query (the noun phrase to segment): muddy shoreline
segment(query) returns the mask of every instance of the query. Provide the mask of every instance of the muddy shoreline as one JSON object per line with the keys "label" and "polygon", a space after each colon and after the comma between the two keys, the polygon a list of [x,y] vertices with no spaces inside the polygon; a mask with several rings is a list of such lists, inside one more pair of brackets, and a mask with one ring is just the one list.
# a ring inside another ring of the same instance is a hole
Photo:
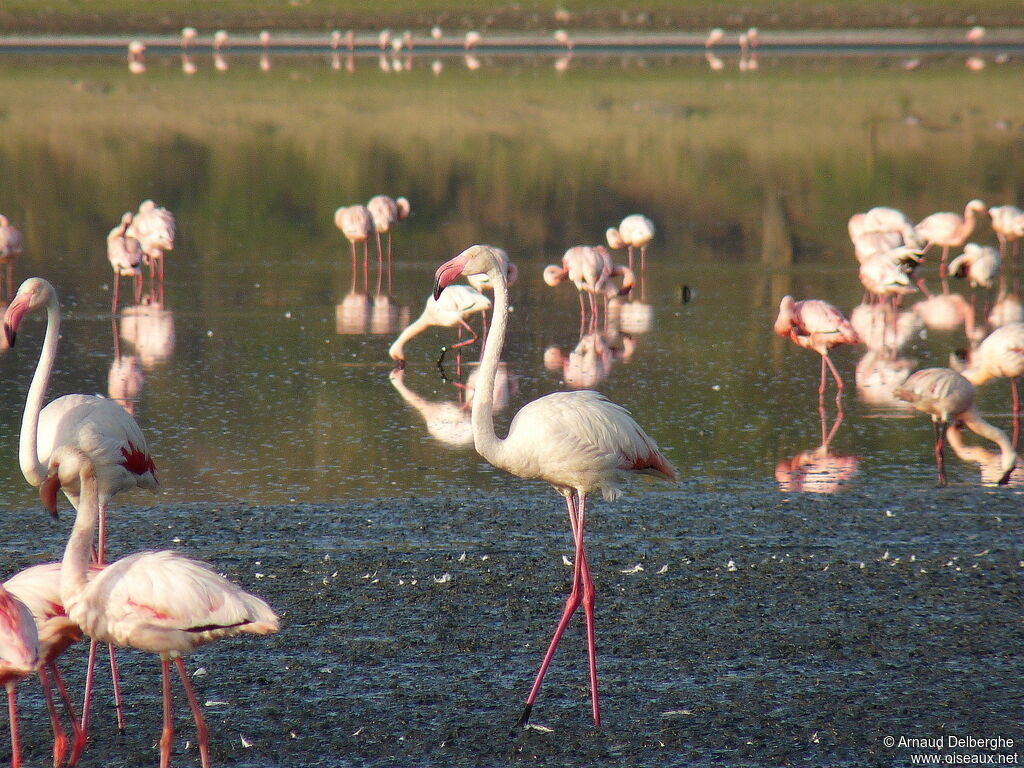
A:
{"label": "muddy shoreline", "polygon": [[[111,548],[116,552],[171,547],[216,564],[217,568],[267,599],[282,616],[282,632],[271,638],[232,638],[202,649],[188,660],[201,701],[207,701],[214,764],[244,766],[721,765],[893,766],[909,764],[911,750],[885,747],[885,736],[931,738],[951,735],[1021,739],[1024,557],[1020,495],[965,487],[897,492],[880,488],[829,497],[784,496],[772,490],[639,492],[613,505],[599,503],[588,520],[588,550],[597,588],[597,635],[604,727],[598,732],[589,725],[583,620],[572,622],[534,710],[533,722],[552,730],[517,731],[513,727],[568,588],[569,536],[558,497],[535,485],[511,483],[503,500],[477,494],[279,507],[207,505],[118,509],[112,521]],[[94,734],[82,766],[155,765],[160,719],[158,664],[141,653],[122,653],[129,731],[118,736],[109,707],[109,682],[100,678]],[[3,514],[7,572],[57,555],[69,521],[53,524],[34,508]],[[22,685],[23,740],[29,765],[47,764],[51,740],[37,684]],[[190,718],[179,697],[175,766],[199,764]],[[73,687],[79,686],[84,646],[71,650],[63,666]]]}

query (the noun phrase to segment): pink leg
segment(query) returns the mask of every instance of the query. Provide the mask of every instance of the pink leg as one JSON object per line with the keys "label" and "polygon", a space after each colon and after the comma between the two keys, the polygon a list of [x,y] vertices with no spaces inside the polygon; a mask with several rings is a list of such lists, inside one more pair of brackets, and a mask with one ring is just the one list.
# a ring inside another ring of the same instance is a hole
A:
{"label": "pink leg", "polygon": [[364,241],[364,266],[363,270],[364,282],[364,291],[368,292],[368,245],[366,241]]}
{"label": "pink leg", "polygon": [[598,696],[594,610],[595,606],[595,591],[586,556],[583,540],[585,504],[586,498],[585,494],[580,496],[579,501],[578,533],[577,540],[577,557],[582,561],[581,572],[583,583],[583,606],[585,615],[587,636],[589,672],[591,690],[592,712],[595,727],[601,727],[600,712]]}
{"label": "pink leg", "polygon": [[354,241],[351,242],[352,260],[352,275],[351,292],[356,292],[357,259],[356,246]]}
{"label": "pink leg", "polygon": [[388,286],[388,295],[392,295],[392,245],[391,234],[389,230],[388,235],[388,253],[387,264]]}
{"label": "pink leg", "polygon": [[627,246],[628,252],[628,257],[629,267],[632,272],[633,268],[633,245]]}
{"label": "pink leg", "polygon": [[83,733],[87,734],[90,709],[90,702],[93,684],[95,662],[97,647],[97,640],[91,639],[86,675],[85,686],[82,709],[81,726]]}
{"label": "pink leg", "polygon": [[75,714],[70,695],[55,663],[50,663],[49,667],[59,694],[63,702],[74,732],[69,766],[74,766],[77,762],[85,747],[86,737]]}
{"label": "pink leg", "polygon": [[134,300],[135,304],[139,304],[141,300],[143,285],[143,276],[140,269],[133,278],[134,286]]}
{"label": "pink leg", "polygon": [[565,605],[562,616],[557,626],[544,657],[527,700],[524,711],[518,722],[519,727],[525,727],[528,723],[532,708],[539,692],[544,677],[553,657],[558,644],[573,614],[580,604],[582,600],[581,588],[583,559],[579,557],[580,544],[576,509],[575,494],[566,497],[566,502],[569,512],[569,516],[577,551],[577,556],[574,562],[574,571],[572,588]]}
{"label": "pink leg", "polygon": [[173,737],[173,716],[172,712],[173,704],[171,695],[169,659],[161,658],[162,684],[163,710],[163,728],[160,740],[160,768],[168,768],[170,761],[170,750]]}
{"label": "pink leg", "polygon": [[20,768],[21,763],[20,742],[18,732],[17,711],[16,707],[15,686],[14,682],[9,682],[6,684],[8,699],[9,721],[11,736],[11,747],[12,751],[11,768]]}
{"label": "pink leg", "polygon": [[112,306],[112,314],[116,315],[117,311],[119,292],[119,280],[120,276],[116,269],[114,273],[115,279],[115,288],[113,293]]}
{"label": "pink leg", "polygon": [[1012,444],[1015,450],[1018,443],[1020,424],[1020,404],[1016,381],[1017,377],[1010,377],[1013,407],[1013,431]]}
{"label": "pink leg", "polygon": [[822,354],[821,368],[820,383],[818,392],[820,396],[824,394],[826,382],[826,356]]}
{"label": "pink leg", "polygon": [[53,753],[53,762],[54,768],[58,768],[63,762],[67,749],[67,738],[60,721],[52,694],[52,689],[45,665],[41,665],[38,670],[38,675],[43,691],[52,726],[54,736]]}
{"label": "pink leg", "polygon": [[108,651],[115,705],[118,727],[119,731],[124,732],[125,728],[124,714],[119,681],[119,677],[114,644],[108,644]]}
{"label": "pink leg", "polygon": [[380,234],[378,231],[376,237],[378,249],[378,281],[375,295],[380,295],[382,283],[383,267],[383,253]]}
{"label": "pink leg", "polygon": [[943,451],[946,432],[948,425],[944,422],[940,423],[936,423],[936,440],[935,453],[937,468],[939,485],[946,486],[946,479],[944,473]]}
{"label": "pink leg", "polygon": [[203,768],[209,768],[208,730],[203,717],[191,683],[189,679],[182,659],[178,657],[175,662],[181,680],[197,727],[197,739]]}

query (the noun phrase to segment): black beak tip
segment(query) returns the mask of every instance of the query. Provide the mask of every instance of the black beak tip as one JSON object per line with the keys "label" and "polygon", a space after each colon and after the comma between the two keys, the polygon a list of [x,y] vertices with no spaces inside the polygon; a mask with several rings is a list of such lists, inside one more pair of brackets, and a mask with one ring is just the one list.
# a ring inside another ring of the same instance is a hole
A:
{"label": "black beak tip", "polygon": [[4,330],[7,343],[9,347],[13,347],[15,345],[16,337],[16,332],[11,326],[5,325]]}
{"label": "black beak tip", "polygon": [[435,277],[433,289],[433,297],[435,301],[438,299],[443,289],[440,285],[440,280]]}

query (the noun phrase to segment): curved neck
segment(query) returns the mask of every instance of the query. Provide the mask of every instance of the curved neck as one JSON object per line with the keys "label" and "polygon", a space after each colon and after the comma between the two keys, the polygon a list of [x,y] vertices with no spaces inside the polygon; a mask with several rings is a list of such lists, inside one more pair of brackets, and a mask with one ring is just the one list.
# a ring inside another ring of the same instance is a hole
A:
{"label": "curved neck", "polygon": [[47,320],[47,327],[40,355],[26,400],[20,436],[19,459],[22,471],[27,481],[34,486],[39,487],[46,478],[47,468],[40,462],[38,454],[38,426],[40,414],[56,356],[60,325],[60,315],[56,298],[52,296],[46,308]]}
{"label": "curved neck", "polygon": [[497,456],[504,442],[495,435],[493,419],[493,395],[497,371],[504,342],[508,318],[508,298],[507,281],[495,264],[486,272],[494,288],[494,302],[491,327],[484,342],[472,405],[471,421],[475,447],[480,455],[494,465],[499,466]]}
{"label": "curved neck", "polygon": [[82,454],[82,467],[79,478],[80,495],[75,522],[64,552],[61,570],[61,592],[62,600],[69,611],[74,598],[86,587],[95,530],[99,509],[98,484],[94,467],[87,457]]}
{"label": "curved neck", "polygon": [[425,313],[405,327],[392,344],[389,350],[389,354],[393,360],[404,357],[404,344],[412,337],[422,332],[432,324],[426,317]]}
{"label": "curved neck", "polygon": [[984,420],[974,409],[963,414],[959,417],[967,427],[977,434],[994,442],[999,446],[1001,455],[1001,466],[1004,473],[1008,473],[1015,465],[1016,453],[1009,437],[1004,431]]}

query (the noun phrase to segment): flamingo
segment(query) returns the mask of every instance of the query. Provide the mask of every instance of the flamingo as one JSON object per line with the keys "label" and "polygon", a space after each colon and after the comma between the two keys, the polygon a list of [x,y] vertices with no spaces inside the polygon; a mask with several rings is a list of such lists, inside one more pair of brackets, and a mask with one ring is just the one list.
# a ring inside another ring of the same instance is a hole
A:
{"label": "flamingo", "polygon": [[935,454],[940,486],[946,484],[942,453],[947,430],[954,421],[961,422],[977,434],[996,443],[1001,451],[1001,465],[1003,473],[997,484],[1007,483],[1016,461],[1016,455],[1010,439],[1006,433],[984,420],[976,410],[976,393],[974,385],[965,377],[949,368],[927,368],[916,372],[894,391],[895,396],[912,404],[914,408],[932,417],[936,435]]}
{"label": "flamingo", "polygon": [[225,30],[221,29],[214,32],[213,43],[213,50],[219,52],[227,46],[229,35]]}
{"label": "flamingo", "polygon": [[158,206],[153,200],[147,199],[140,204],[138,212],[134,215],[126,234],[138,240],[141,245],[150,269],[151,285],[154,280],[154,274],[159,272],[159,284],[163,286],[164,276],[163,256],[166,251],[173,250],[175,244],[176,224],[174,215],[168,209]]}
{"label": "flamingo", "polygon": [[14,258],[23,254],[23,236],[19,229],[10,224],[7,217],[0,213],[0,264],[6,265],[7,298],[10,299],[13,288],[13,262]]}
{"label": "flamingo", "polygon": [[[991,225],[999,240],[1000,254],[1004,260],[1013,256],[1016,249],[1016,243],[1024,234],[1024,211],[1013,205],[991,206],[988,211],[991,219]],[[1006,252],[1007,244],[1011,244],[1011,252],[1009,257]]]}
{"label": "flamingo", "polygon": [[245,633],[265,635],[278,631],[278,617],[263,600],[246,592],[207,566],[172,551],[140,552],[117,560],[89,579],[89,560],[100,504],[99,469],[84,451],[65,444],[50,459],[44,502],[56,517],[56,490],[70,483],[80,498],[75,521],[61,564],[61,595],[68,617],[92,639],[160,654],[163,686],[164,724],[160,743],[162,768],[169,764],[173,728],[169,662],[174,661],[196,722],[202,767],[209,767],[208,732],[181,656],[217,639]]}
{"label": "flamingo", "polygon": [[[99,534],[96,553],[98,564],[102,564],[105,550],[105,518],[107,502],[117,493],[137,487],[156,491],[158,484],[156,468],[141,430],[135,420],[115,401],[96,395],[64,395],[42,406],[56,357],[60,323],[60,312],[56,290],[43,278],[30,278],[22,284],[4,316],[4,331],[9,344],[14,346],[17,331],[26,313],[45,309],[47,317],[45,338],[26,401],[20,436],[19,459],[22,471],[27,481],[44,493],[47,479],[47,465],[55,451],[65,445],[75,445],[89,454],[99,474]],[[83,708],[82,727],[86,730],[88,722],[88,697],[91,687],[96,647],[92,643],[86,683],[86,704]],[[119,727],[124,728],[114,653],[111,647],[110,656]],[[72,484],[65,487],[65,493],[76,508],[79,502],[78,489]]]}
{"label": "flamingo", "polygon": [[188,25],[181,30],[181,46],[184,50],[190,48],[194,43],[198,36],[198,32],[196,28]]}
{"label": "flamingo", "polygon": [[[429,296],[421,316],[404,328],[389,348],[389,356],[401,366],[405,365],[404,346],[410,339],[432,326],[459,327],[460,331],[464,328],[473,336],[469,339],[457,341],[451,348],[460,348],[476,341],[477,335],[468,324],[467,320],[472,314],[489,310],[492,305],[491,300],[469,285],[458,285],[441,297]],[[443,348],[439,365],[442,361],[447,348]]]}
{"label": "flamingo", "polygon": [[18,768],[21,764],[15,689],[18,682],[32,673],[37,668],[39,644],[36,626],[31,613],[26,605],[0,586],[0,681],[5,687],[7,692],[12,751],[11,768]]}
{"label": "flamingo", "polygon": [[[607,299],[615,295],[627,295],[633,286],[635,278],[630,268],[614,265],[607,250],[600,246],[573,246],[563,254],[561,265],[549,265],[544,269],[543,278],[546,284],[554,288],[566,279],[570,280],[578,290],[581,310],[581,328],[584,324],[586,316],[584,293],[588,294],[591,311],[591,326],[596,325],[597,308],[596,297],[599,293]],[[617,287],[612,280],[616,277],[623,277],[622,288]]]}
{"label": "flamingo", "polygon": [[386,195],[376,195],[368,201],[366,207],[371,215],[378,245],[379,262],[378,293],[380,292],[380,275],[383,269],[383,254],[380,235],[387,232],[388,240],[387,264],[388,272],[388,294],[391,293],[392,238],[391,229],[400,221],[405,219],[409,215],[410,209],[408,201],[403,197],[396,200]]}
{"label": "flamingo", "polygon": [[859,272],[859,278],[867,291],[880,299],[886,297],[896,297],[917,291],[912,282],[914,270],[920,263],[921,259],[914,250],[905,245],[887,251],[874,254],[861,261]]}
{"label": "flamingo", "polygon": [[599,492],[610,501],[622,495],[624,482],[634,473],[650,474],[674,481],[677,471],[625,409],[594,391],[556,392],[530,402],[516,414],[504,439],[496,437],[493,420],[493,389],[504,341],[509,312],[508,291],[498,256],[488,246],[475,245],[437,268],[433,296],[438,297],[460,276],[485,272],[495,286],[495,307],[491,331],[483,346],[478,387],[473,399],[471,418],[476,451],[489,463],[516,476],[547,481],[565,498],[575,546],[573,585],[560,620],[543,659],[518,725],[526,726],[545,674],[567,625],[582,601],[586,620],[592,716],[595,726],[600,726],[594,623],[595,591],[584,547],[585,506],[588,494]]}
{"label": "flamingo", "polygon": [[112,303],[112,314],[116,314],[118,303],[120,276],[134,277],[134,296],[136,304],[141,300],[142,278],[141,265],[144,255],[141,243],[127,233],[133,219],[132,212],[124,212],[120,224],[112,229],[107,236],[107,256],[113,270],[115,278],[115,287]]}
{"label": "flamingo", "polygon": [[1020,412],[1020,402],[1017,388],[1016,379],[1024,373],[1024,322],[1013,322],[999,327],[987,336],[971,354],[968,366],[959,373],[975,386],[981,386],[994,378],[1005,377],[1010,379],[1012,393],[1013,413],[1016,418]]}
{"label": "flamingo", "polygon": [[367,242],[374,232],[374,224],[372,214],[366,206],[358,205],[340,207],[335,211],[334,218],[335,224],[343,233],[349,241],[352,249],[352,291],[355,291],[356,281],[356,243],[362,243],[364,254],[364,289],[368,285],[368,249]]}
{"label": "flamingo", "polygon": [[128,50],[128,56],[129,70],[135,74],[140,74],[146,72],[146,66],[144,60],[144,56],[146,49],[145,45],[142,41],[134,40],[129,43]]}
{"label": "flamingo", "polygon": [[935,245],[942,246],[942,254],[940,264],[940,278],[946,278],[946,262],[950,248],[962,246],[973,231],[977,223],[977,214],[986,212],[985,204],[980,199],[973,199],[966,204],[963,217],[953,212],[942,212],[931,214],[916,225],[914,229],[917,237],[925,242],[924,251]]}
{"label": "flamingo", "polygon": [[[74,734],[72,752],[77,756],[84,749],[86,736],[76,717],[70,696],[55,661],[82,636],[81,628],[67,617],[61,598],[60,587],[61,564],[57,562],[32,566],[17,573],[3,584],[4,588],[28,607],[35,623],[39,640],[38,663],[38,674],[49,712],[54,735],[53,764],[56,768],[62,764],[67,750],[67,738],[53,702],[50,679],[52,677],[68,713]],[[98,566],[90,566],[90,578],[102,569]]]}
{"label": "flamingo", "polygon": [[925,243],[917,234],[913,223],[903,212],[895,208],[886,206],[876,206],[863,213],[852,215],[848,223],[848,229],[852,240],[856,243],[859,235],[866,233],[900,234],[903,242],[895,245],[905,244],[919,249],[923,247]]}
{"label": "flamingo", "polygon": [[464,43],[464,49],[468,51],[475,48],[482,38],[481,34],[477,31],[468,31],[465,36]]}
{"label": "flamingo", "polygon": [[788,295],[781,300],[779,314],[774,325],[775,334],[787,336],[799,346],[817,351],[822,357],[819,399],[823,396],[826,380],[826,363],[832,373],[838,388],[836,399],[839,404],[843,388],[843,382],[829,356],[828,351],[839,344],[860,344],[860,338],[850,322],[839,309],[827,302],[819,300],[796,301]]}
{"label": "flamingo", "polygon": [[716,27],[711,30],[705,42],[705,47],[710,48],[724,38],[724,29]]}
{"label": "flamingo", "polygon": [[991,288],[1001,269],[1001,260],[999,252],[995,247],[979,245],[974,243],[966,243],[963,247],[963,253],[952,260],[948,267],[949,273],[956,277],[969,279],[972,288],[982,287]]}
{"label": "flamingo", "polygon": [[[511,262],[505,250],[495,246],[490,246],[498,256],[501,263],[501,268],[506,279],[507,286],[511,286],[517,281],[518,275],[518,268],[515,264]],[[490,282],[486,274],[470,275],[467,280],[471,286],[482,293],[486,291],[493,292],[493,286]],[[482,314],[485,334],[487,327],[486,309]]]}
{"label": "flamingo", "polygon": [[628,248],[629,262],[629,268],[633,270],[633,248],[639,248],[641,255],[641,272],[644,272],[646,248],[653,238],[655,233],[655,226],[649,218],[641,214],[630,214],[623,219],[618,228],[609,228],[606,232],[606,237],[609,247],[616,250],[624,246]]}

